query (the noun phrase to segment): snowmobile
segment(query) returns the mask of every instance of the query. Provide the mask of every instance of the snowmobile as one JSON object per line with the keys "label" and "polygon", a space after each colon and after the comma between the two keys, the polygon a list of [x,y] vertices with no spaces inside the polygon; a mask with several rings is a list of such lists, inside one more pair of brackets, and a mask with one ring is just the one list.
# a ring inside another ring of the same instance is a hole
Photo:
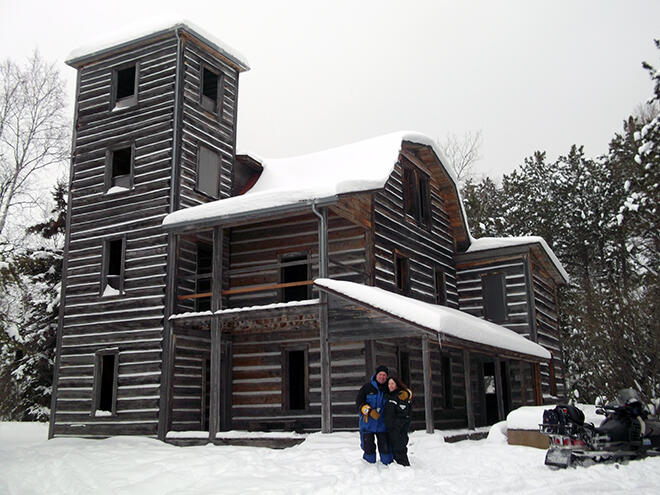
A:
{"label": "snowmobile", "polygon": [[587,466],[600,462],[616,462],[660,455],[660,420],[651,417],[634,389],[624,389],[619,392],[615,402],[609,403],[596,410],[597,414],[605,415],[604,419],[598,427],[585,421],[584,413],[573,405],[559,405],[552,409],[545,410],[543,414],[543,423],[539,425],[540,432],[548,436],[550,445],[545,458],[545,465],[562,469],[571,466]]}

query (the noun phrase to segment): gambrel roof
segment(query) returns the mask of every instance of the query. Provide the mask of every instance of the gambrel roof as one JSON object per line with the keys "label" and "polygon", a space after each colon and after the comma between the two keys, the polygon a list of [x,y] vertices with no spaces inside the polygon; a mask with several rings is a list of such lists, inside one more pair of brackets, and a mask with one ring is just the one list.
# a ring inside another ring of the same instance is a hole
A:
{"label": "gambrel roof", "polygon": [[400,131],[319,152],[281,159],[262,159],[251,156],[252,160],[260,164],[263,170],[253,187],[243,194],[179,210],[166,216],[162,225],[167,231],[236,223],[276,212],[292,212],[310,207],[314,204],[321,206],[335,203],[341,195],[381,190],[390,177],[401,154],[411,154],[431,167],[440,168],[441,186],[458,250],[467,253],[513,246],[533,245],[540,247],[563,280],[568,282],[568,275],[558,259],[544,240],[538,236],[476,239],[471,236],[461,196],[457,186],[457,181],[451,169],[445,165],[448,161],[434,140],[426,135],[412,131]]}
{"label": "gambrel roof", "polygon": [[[441,164],[447,162],[434,140],[422,134],[410,131],[400,131],[319,152],[289,158],[258,160],[264,169],[253,187],[242,195],[219,200],[174,212],[166,217],[163,222],[164,228],[175,228],[179,226],[212,221],[219,223],[237,215],[257,214],[263,210],[296,206],[304,207],[313,203],[326,203],[334,201],[341,195],[382,189],[392,173],[404,143],[409,142],[430,148],[435,154],[439,163],[455,185],[456,181],[451,171]],[[461,206],[462,221],[467,226],[466,215]]]}

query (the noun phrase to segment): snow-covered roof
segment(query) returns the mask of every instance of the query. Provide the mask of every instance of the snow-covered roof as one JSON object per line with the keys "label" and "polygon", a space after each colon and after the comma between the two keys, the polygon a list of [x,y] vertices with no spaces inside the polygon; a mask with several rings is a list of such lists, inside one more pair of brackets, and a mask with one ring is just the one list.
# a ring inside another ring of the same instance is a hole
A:
{"label": "snow-covered roof", "polygon": [[[383,188],[394,168],[404,141],[430,146],[444,165],[448,163],[434,140],[427,136],[413,131],[400,131],[319,152],[288,158],[260,160],[263,170],[255,185],[243,195],[232,197],[177,211],[164,218],[163,227],[170,227],[197,222],[226,218],[238,213],[245,214],[271,208],[306,204],[323,199],[333,198],[341,194],[369,191]],[[450,169],[445,169],[455,184],[456,180]],[[466,216],[461,205],[462,218],[466,223]]]}
{"label": "snow-covered roof", "polygon": [[314,281],[317,286],[345,296],[350,299],[410,322],[445,335],[467,341],[507,350],[544,359],[550,359],[551,355],[546,349],[511,330],[458,310],[417,300],[376,287],[363,285],[353,282],[321,278]]}
{"label": "snow-covered roof", "polygon": [[221,53],[235,64],[243,71],[250,69],[249,64],[246,57],[238,51],[188,20],[168,20],[155,22],[151,21],[147,24],[135,25],[129,25],[123,31],[114,33],[110,36],[73,50],[66,58],[66,63],[73,66],[86,59],[98,56],[106,52],[136,43],[142,40],[182,29],[192,34],[215,50]]}
{"label": "snow-covered roof", "polygon": [[569,280],[568,274],[555,254],[544,239],[538,236],[520,236],[518,237],[487,237],[476,239],[471,237],[471,243],[466,252],[469,253],[507,247],[539,244],[560,274],[564,279],[567,284]]}

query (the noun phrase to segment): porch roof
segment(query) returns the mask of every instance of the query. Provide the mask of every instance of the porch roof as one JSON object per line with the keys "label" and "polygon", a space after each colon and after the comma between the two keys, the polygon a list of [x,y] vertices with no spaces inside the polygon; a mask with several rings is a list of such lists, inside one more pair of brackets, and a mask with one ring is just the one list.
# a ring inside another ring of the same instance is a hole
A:
{"label": "porch roof", "polygon": [[376,287],[368,286],[353,282],[319,278],[314,281],[315,285],[321,289],[369,307],[401,321],[435,333],[478,344],[510,351],[546,360],[551,358],[551,353],[541,346],[509,329],[458,310],[417,300]]}

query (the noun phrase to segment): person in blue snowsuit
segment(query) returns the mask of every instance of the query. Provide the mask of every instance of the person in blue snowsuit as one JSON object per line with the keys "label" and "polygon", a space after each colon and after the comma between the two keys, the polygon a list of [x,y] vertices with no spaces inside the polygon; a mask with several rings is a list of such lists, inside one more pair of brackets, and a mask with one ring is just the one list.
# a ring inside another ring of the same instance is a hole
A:
{"label": "person in blue snowsuit", "polygon": [[359,411],[359,426],[363,459],[370,463],[376,463],[376,443],[380,455],[380,459],[383,464],[390,464],[393,460],[393,455],[388,444],[386,428],[383,414],[389,391],[387,386],[388,368],[384,366],[378,366],[370,381],[363,386],[357,394],[356,405]]}

